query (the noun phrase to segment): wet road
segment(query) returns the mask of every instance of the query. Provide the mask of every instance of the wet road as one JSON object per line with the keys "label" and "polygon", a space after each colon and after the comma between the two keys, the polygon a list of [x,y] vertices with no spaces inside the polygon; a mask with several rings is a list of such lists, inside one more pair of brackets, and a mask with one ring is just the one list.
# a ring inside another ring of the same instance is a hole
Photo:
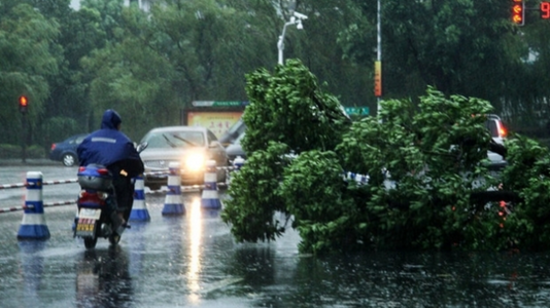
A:
{"label": "wet road", "polygon": [[[165,196],[161,193],[153,194],[147,193],[146,202],[151,218],[149,222],[132,222],[132,228],[124,233],[119,246],[110,247],[107,240],[100,239],[95,250],[86,251],[81,240],[72,238],[71,224],[75,213],[74,205],[46,208],[45,219],[52,237],[46,241],[18,241],[16,235],[23,215],[21,211],[0,214],[0,307],[286,307],[547,307],[550,300],[550,254],[509,253],[442,253],[382,252],[320,258],[298,254],[299,236],[294,232],[289,232],[275,243],[238,244],[233,241],[228,226],[223,223],[216,211],[205,212],[200,209],[200,193],[185,193],[186,215],[173,217],[161,215]],[[60,179],[71,178],[70,171],[51,171]],[[63,199],[70,198],[73,192],[65,188],[65,195],[59,194]],[[44,180],[54,180],[45,176]]]}

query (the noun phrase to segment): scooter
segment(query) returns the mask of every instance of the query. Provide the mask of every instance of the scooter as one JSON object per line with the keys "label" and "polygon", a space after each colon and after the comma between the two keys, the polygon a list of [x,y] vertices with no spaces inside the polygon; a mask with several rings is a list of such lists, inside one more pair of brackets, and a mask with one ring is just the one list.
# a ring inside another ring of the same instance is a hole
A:
{"label": "scooter", "polygon": [[[107,238],[112,245],[116,245],[120,240],[121,234],[128,225],[124,225],[114,209],[116,201],[113,192],[112,181],[113,177],[110,171],[104,166],[96,164],[89,165],[80,167],[77,175],[78,181],[81,188],[77,201],[77,217],[75,217],[74,237],[78,237],[83,238],[86,249],[93,249],[96,245],[98,238]],[[138,152],[143,151],[147,145],[145,142],[137,147]],[[130,213],[123,213],[127,222]]]}

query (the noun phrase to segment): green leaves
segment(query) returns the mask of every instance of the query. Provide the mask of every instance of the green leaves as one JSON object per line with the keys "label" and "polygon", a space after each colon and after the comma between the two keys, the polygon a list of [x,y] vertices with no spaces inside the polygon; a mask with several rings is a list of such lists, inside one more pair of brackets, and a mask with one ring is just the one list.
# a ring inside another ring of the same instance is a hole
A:
{"label": "green leaves", "polygon": [[283,157],[287,150],[286,144],[271,142],[266,150],[258,150],[251,154],[239,172],[233,173],[228,193],[230,197],[226,202],[222,217],[223,221],[232,225],[231,231],[238,242],[247,241],[252,242],[273,240],[283,232],[286,224],[276,219],[275,213],[285,214],[287,211],[283,200],[280,195],[279,187],[280,177],[283,171],[283,165],[285,161]]}
{"label": "green leaves", "polygon": [[[243,119],[252,132],[247,136],[244,146],[246,151],[252,151],[263,148],[269,140],[284,142],[293,152],[298,153],[312,149],[332,149],[339,142],[342,133],[349,125],[346,118],[341,110],[338,100],[332,96],[324,92],[318,84],[316,77],[298,60],[288,60],[285,66],[277,66],[273,75],[269,74],[265,69],[260,69],[246,76],[248,81],[246,89],[250,102]],[[256,131],[262,132],[256,135]]]}
{"label": "green leaves", "polygon": [[0,101],[5,102],[1,105],[0,120],[0,134],[12,139],[8,140],[16,144],[20,135],[12,132],[12,127],[20,127],[17,106],[17,98],[24,93],[29,99],[29,111],[27,116],[32,120],[28,122],[33,125],[43,112],[44,102],[49,95],[50,88],[46,78],[57,73],[61,55],[61,49],[55,42],[59,34],[59,24],[51,19],[46,18],[27,4],[17,4],[11,8],[10,13],[4,18],[0,19],[0,52],[1,56],[0,67]]}
{"label": "green leaves", "polygon": [[[338,112],[338,101],[320,90],[314,77],[298,61],[288,60],[285,66],[278,66],[273,76],[263,68],[248,76],[247,90],[252,100],[243,117],[248,129],[243,145],[252,155],[230,186],[231,199],[223,215],[225,222],[232,224],[232,232],[239,241],[272,240],[285,229],[274,218],[279,211],[292,218],[292,226],[301,233],[301,251],[320,254],[369,249],[501,249],[521,243],[531,248],[548,246],[532,238],[535,232],[546,234],[546,227],[538,227],[537,223],[550,218],[550,208],[539,204],[550,204],[550,160],[545,149],[521,137],[510,141],[510,158],[513,163],[499,179],[489,172],[486,165],[488,145],[491,138],[485,126],[485,115],[493,109],[487,101],[457,95],[447,96],[429,86],[416,109],[410,100],[383,100],[379,118],[369,117],[349,124]],[[513,186],[525,201],[499,202],[495,199],[473,198],[474,193],[485,193],[502,183],[506,187]],[[368,176],[368,184],[342,178],[347,170]],[[544,181],[534,180],[533,175],[548,174]],[[289,161],[289,153],[297,154]]]}

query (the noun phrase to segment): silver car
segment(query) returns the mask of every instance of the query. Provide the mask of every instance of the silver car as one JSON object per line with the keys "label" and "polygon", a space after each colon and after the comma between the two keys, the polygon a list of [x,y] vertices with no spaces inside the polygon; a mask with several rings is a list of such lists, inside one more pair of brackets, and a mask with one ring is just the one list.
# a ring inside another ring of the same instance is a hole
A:
{"label": "silver car", "polygon": [[[144,163],[145,168],[144,185],[148,187],[152,190],[156,190],[167,183],[170,163],[175,162],[180,164],[182,185],[200,185],[204,183],[204,175],[207,161],[212,160],[216,161],[216,167],[227,167],[229,160],[225,149],[214,134],[206,128],[195,126],[171,126],[167,127],[161,127],[152,129],[142,138],[141,142],[147,142],[148,146],[140,155]],[[225,181],[226,168],[217,168],[217,176],[218,182]]]}

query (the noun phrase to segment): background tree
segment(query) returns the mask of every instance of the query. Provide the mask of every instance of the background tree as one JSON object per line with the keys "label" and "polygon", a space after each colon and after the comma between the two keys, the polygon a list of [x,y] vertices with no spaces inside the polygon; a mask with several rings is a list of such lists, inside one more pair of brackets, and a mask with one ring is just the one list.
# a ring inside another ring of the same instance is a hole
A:
{"label": "background tree", "polygon": [[13,6],[14,2],[3,2],[2,9],[5,15],[0,20],[0,51],[3,60],[0,64],[0,98],[2,110],[0,114],[0,133],[3,137],[1,142],[19,144],[20,136],[17,132],[21,127],[18,109],[18,98],[21,94],[29,97],[28,122],[31,132],[35,130],[37,121],[42,115],[44,111],[44,104],[51,90],[47,79],[57,73],[61,59],[61,47],[55,43],[59,34],[59,24],[54,20],[46,18],[28,4],[24,3]]}
{"label": "background tree", "polygon": [[[116,105],[130,117],[135,116],[139,125],[126,127],[134,139],[140,138],[144,130],[155,126],[179,124],[179,110],[186,108],[194,100],[249,100],[245,91],[245,75],[260,67],[275,68],[277,56],[276,44],[284,23],[289,20],[291,12],[284,1],[239,1],[231,0],[191,1],[159,0],[148,11],[138,10],[135,0],[127,8],[121,0],[83,0],[77,12],[70,8],[68,0],[40,1],[36,0],[6,1],[1,2],[0,16],[5,28],[14,17],[13,8],[19,4],[29,4],[35,12],[24,12],[57,23],[58,34],[51,40],[48,49],[56,64],[53,70],[34,71],[34,76],[45,81],[48,94],[40,100],[45,108],[33,122],[32,140],[46,147],[54,140],[97,128],[99,115],[106,106]],[[540,137],[547,136],[547,56],[546,31],[549,25],[534,11],[527,10],[525,27],[513,26],[510,21],[510,4],[495,0],[483,1],[426,1],[406,2],[391,0],[382,2],[382,26],[384,99],[399,98],[412,98],[415,104],[428,84],[447,94],[456,93],[489,100],[514,130]],[[293,9],[307,15],[302,31],[290,26],[285,37],[285,59],[299,58],[345,106],[367,106],[376,114],[376,99],[373,95],[372,67],[376,53],[376,6],[374,2],[349,0],[327,1],[296,0]],[[4,46],[13,45],[22,37],[4,36]],[[11,64],[11,58],[2,70],[4,74]],[[129,101],[135,101],[127,106],[120,106]]]}
{"label": "background tree", "polygon": [[[84,3],[79,11],[73,11],[69,6],[69,0],[47,1],[38,1],[34,0],[30,2],[43,14],[58,21],[60,28],[59,45],[63,48],[62,53],[58,55],[59,63],[57,74],[48,77],[48,83],[51,89],[48,98],[45,102],[45,112],[38,120],[42,133],[38,139],[47,151],[52,143],[78,133],[84,133],[89,131],[90,101],[88,93],[88,82],[80,64],[80,59],[89,54],[92,50],[103,47],[106,41],[105,31],[101,26],[101,14],[97,9],[91,8]],[[98,123],[94,120],[93,124]]]}
{"label": "background tree", "polygon": [[[548,28],[548,24],[538,16],[538,11],[526,11],[526,26],[518,27],[511,24],[510,17],[510,3],[496,0],[484,1],[406,1],[382,1],[382,35],[384,99],[409,97],[414,99],[422,94],[428,84],[447,94],[455,93],[487,99],[495,108],[495,112],[501,114],[513,129],[534,133],[533,129],[540,131],[547,122],[544,116],[537,110],[547,110],[544,89],[539,83],[548,81],[547,77],[534,72],[548,70],[543,53],[537,52],[546,44],[534,42],[546,42],[545,37],[540,31]],[[339,41],[347,56],[364,66],[372,66],[375,55],[364,52],[376,46],[376,34],[371,23],[364,21],[353,25],[344,32]],[[355,1],[362,10],[362,15],[369,20],[376,20],[376,5],[370,2]]]}

